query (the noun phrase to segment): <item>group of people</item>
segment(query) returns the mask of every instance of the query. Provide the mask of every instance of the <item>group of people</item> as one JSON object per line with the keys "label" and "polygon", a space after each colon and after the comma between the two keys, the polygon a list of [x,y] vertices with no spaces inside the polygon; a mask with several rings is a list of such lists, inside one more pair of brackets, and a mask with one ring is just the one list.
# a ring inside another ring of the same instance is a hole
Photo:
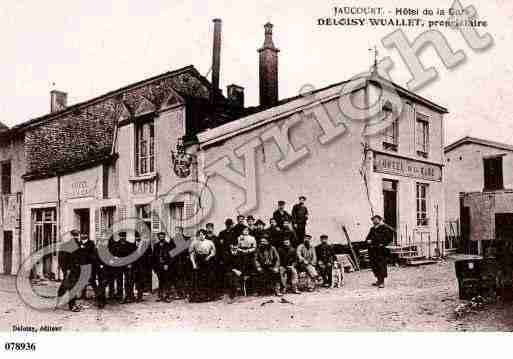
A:
{"label": "group of people", "polygon": [[[65,275],[58,292],[59,298],[77,283],[83,265],[90,264],[92,268],[88,283],[94,290],[98,307],[103,309],[108,299],[126,303],[143,301],[143,294],[152,291],[152,271],[156,274],[158,281],[158,301],[170,302],[174,299],[188,298],[192,302],[215,300],[226,294],[232,302],[239,293],[245,294],[249,291],[258,294],[271,293],[279,297],[288,292],[299,294],[298,280],[300,272],[306,274],[306,290],[314,291],[317,286],[331,287],[333,268],[340,269],[333,248],[328,242],[328,235],[320,235],[320,244],[314,247],[311,242],[312,238],[306,231],[308,219],[308,210],[305,204],[306,198],[302,195],[289,213],[285,209],[285,201],[279,201],[267,227],[263,221],[252,216],[237,215],[237,224],[231,218],[225,219],[225,228],[216,235],[213,223],[207,223],[204,229],[199,229],[193,239],[185,235],[182,227],[177,227],[173,238],[168,238],[164,232],[157,233],[157,241],[146,241],[136,235],[134,242],[128,241],[125,232],[96,244],[75,230],[71,232],[72,239],[63,245],[72,247],[59,252],[59,263]],[[80,311],[76,301],[78,296],[73,294],[68,304],[71,311]],[[383,269],[381,263],[377,272],[379,286],[383,285]],[[383,233],[371,230],[368,240],[373,241]]]}

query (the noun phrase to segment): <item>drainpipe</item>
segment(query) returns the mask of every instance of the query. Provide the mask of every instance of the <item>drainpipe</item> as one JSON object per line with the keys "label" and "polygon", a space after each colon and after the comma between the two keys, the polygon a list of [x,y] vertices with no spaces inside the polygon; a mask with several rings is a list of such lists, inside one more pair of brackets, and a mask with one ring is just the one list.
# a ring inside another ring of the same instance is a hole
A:
{"label": "drainpipe", "polygon": [[[61,238],[61,227],[62,229],[61,222],[61,177],[58,173],[57,176],[57,208],[56,212],[57,216],[56,241],[60,242]],[[60,280],[64,278],[61,275],[60,269],[58,263],[58,257],[56,253],[53,254],[54,258],[52,261],[52,268],[53,266],[53,260],[57,261],[56,266],[55,264],[56,272],[56,279]]]}
{"label": "drainpipe", "polygon": [[19,205],[18,212],[17,226],[18,228],[18,270],[21,268],[23,256],[22,255],[22,196],[21,192],[17,192],[17,200]]}

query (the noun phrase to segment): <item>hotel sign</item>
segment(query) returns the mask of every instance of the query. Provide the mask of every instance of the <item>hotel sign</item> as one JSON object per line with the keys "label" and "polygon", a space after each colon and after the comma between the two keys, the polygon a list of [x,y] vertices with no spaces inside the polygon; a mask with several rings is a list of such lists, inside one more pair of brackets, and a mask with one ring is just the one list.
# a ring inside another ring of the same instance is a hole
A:
{"label": "hotel sign", "polygon": [[442,171],[441,166],[399,157],[378,153],[374,153],[374,172],[383,173],[420,179],[434,181],[442,181]]}

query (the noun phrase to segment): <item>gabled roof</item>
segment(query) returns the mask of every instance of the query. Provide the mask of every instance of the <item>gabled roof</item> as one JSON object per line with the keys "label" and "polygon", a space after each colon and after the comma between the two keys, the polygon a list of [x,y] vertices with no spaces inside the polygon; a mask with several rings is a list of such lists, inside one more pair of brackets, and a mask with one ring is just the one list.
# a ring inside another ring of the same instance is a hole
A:
{"label": "gabled roof", "polygon": [[468,136],[466,136],[448,145],[444,149],[444,153],[449,152],[463,145],[468,144],[476,144],[488,147],[509,151],[513,151],[513,145],[492,141]]}
{"label": "gabled roof", "polygon": [[[11,134],[24,133],[27,165],[27,172],[24,176],[26,180],[53,176],[95,165],[113,159],[112,154],[113,143],[119,118],[129,117],[135,114],[145,114],[159,110],[172,93],[180,95],[185,101],[187,108],[186,115],[194,117],[194,122],[188,121],[188,129],[194,133],[205,128],[203,123],[205,118],[214,110],[209,107],[199,109],[195,102],[209,104],[211,85],[192,65],[177,70],[168,72],[118,89],[92,99],[74,105],[60,111],[32,119],[16,126],[10,130]],[[221,110],[224,98],[219,91],[216,96]]]}
{"label": "gabled roof", "polygon": [[106,99],[114,97],[122,94],[128,90],[132,90],[166,78],[180,75],[188,72],[192,74],[202,82],[206,87],[210,88],[210,82],[205,77],[201,75],[193,65],[189,65],[184,67],[157,75],[125,86],[85,101],[69,106],[62,110],[37,117],[13,126],[10,130],[24,130],[31,127],[36,126],[54,118],[63,116],[74,112],[81,108],[93,105]]}
{"label": "gabled roof", "polygon": [[[201,146],[205,148],[214,144],[255,128],[277,120],[293,113],[306,106],[312,105],[320,101],[326,101],[332,98],[356,91],[366,86],[370,83],[380,86],[393,88],[401,96],[419,102],[440,113],[448,113],[447,109],[432,102],[374,73],[362,75],[348,80],[329,85],[323,88],[315,90],[309,93],[310,96],[300,95],[280,100],[276,106],[269,108],[255,107],[246,109],[243,117],[225,124],[216,128],[201,132],[197,136]],[[345,86],[352,82],[351,86]]]}

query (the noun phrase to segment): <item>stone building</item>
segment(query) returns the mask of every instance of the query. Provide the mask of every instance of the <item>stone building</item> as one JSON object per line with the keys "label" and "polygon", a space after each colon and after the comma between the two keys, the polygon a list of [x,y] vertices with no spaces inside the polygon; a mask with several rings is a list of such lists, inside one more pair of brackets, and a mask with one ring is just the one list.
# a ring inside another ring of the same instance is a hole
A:
{"label": "stone building", "polygon": [[[446,109],[385,79],[374,70],[370,74],[286,99],[278,99],[277,49],[273,45],[271,26],[266,26],[264,46],[260,50],[260,91],[270,96],[260,96],[260,105],[255,112],[234,121],[198,134],[198,144],[189,148],[200,160],[199,177],[204,180],[214,197],[206,217],[217,225],[239,213],[250,214],[267,222],[276,208],[278,200],[285,200],[289,211],[300,195],[306,196],[310,214],[308,230],[316,239],[322,233],[327,233],[334,242],[346,242],[341,226],[346,227],[353,241],[364,240],[369,228],[371,214],[380,214],[397,232],[396,245],[401,246],[416,245],[419,255],[432,256],[443,250],[443,225],[444,213],[443,168],[444,126],[443,119]],[[356,108],[372,108],[375,103],[385,118],[373,124],[375,117],[370,112],[363,116]]]}
{"label": "stone building", "polygon": [[[156,76],[68,107],[65,92],[51,91],[51,113],[30,120],[7,130],[7,139],[19,138],[11,150],[2,145],[2,159],[16,157],[17,164],[13,166],[12,194],[20,191],[18,225],[11,227],[20,247],[17,252],[21,258],[64,239],[71,229],[77,229],[96,240],[106,235],[113,225],[132,239],[139,225],[145,225],[153,233],[163,230],[173,237],[176,226],[185,226],[190,233],[194,231],[190,218],[201,218],[195,225],[200,226],[211,220],[219,231],[226,217],[234,218],[237,213],[250,214],[268,220],[279,199],[286,200],[290,208],[299,195],[305,195],[311,213],[308,229],[316,238],[322,233],[329,234],[333,242],[346,242],[340,229],[343,224],[354,241],[362,240],[369,228],[369,217],[374,213],[382,214],[386,222],[397,229],[397,245],[416,242],[424,255],[430,255],[440,234],[437,218],[445,218],[442,181],[443,117],[446,109],[385,79],[376,72],[287,99],[278,98],[278,50],[273,43],[271,23],[265,25],[264,44],[259,50],[260,105],[252,107],[244,106],[244,88],[235,84],[227,86],[226,97],[219,88],[221,35],[221,20],[214,21],[214,40],[212,83],[203,77],[192,65]],[[60,278],[56,255],[51,255],[40,261],[33,272],[38,276]],[[353,113],[353,107],[345,104],[349,99],[363,108],[377,101],[381,120],[373,124],[368,113]],[[118,224],[130,219],[138,219],[138,224]]]}
{"label": "stone building", "polygon": [[0,205],[0,273],[11,274],[15,274],[21,262],[23,253],[21,249],[22,239],[21,213],[23,201],[23,188],[24,184],[21,176],[25,171],[24,141],[23,134],[15,131],[11,131],[4,125],[0,123],[0,186],[1,184]]}

